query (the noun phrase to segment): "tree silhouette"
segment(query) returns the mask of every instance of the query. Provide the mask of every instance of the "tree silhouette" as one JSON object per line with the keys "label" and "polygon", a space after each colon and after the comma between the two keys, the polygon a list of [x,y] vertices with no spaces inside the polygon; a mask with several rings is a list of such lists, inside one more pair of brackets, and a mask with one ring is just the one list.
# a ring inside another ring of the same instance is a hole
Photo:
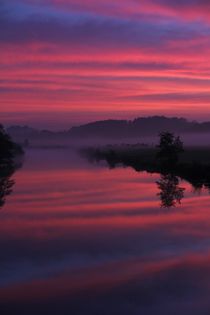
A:
{"label": "tree silhouette", "polygon": [[14,185],[14,181],[11,178],[13,174],[17,168],[21,167],[22,164],[20,160],[18,164],[15,160],[15,156],[18,154],[22,154],[24,152],[23,151],[20,146],[14,143],[6,132],[2,125],[0,125],[0,208],[4,205],[6,198],[12,191],[12,186]]}
{"label": "tree silhouette", "polygon": [[16,154],[22,154],[23,152],[22,148],[20,146],[13,142],[9,135],[6,132],[3,126],[0,123],[0,166],[2,165],[11,164]]}
{"label": "tree silhouette", "polygon": [[183,152],[184,151],[183,146],[183,142],[181,141],[179,135],[177,138],[173,133],[169,132],[163,132],[159,134],[160,138],[160,141],[158,146],[157,147],[158,149],[157,156],[160,161],[164,163],[168,166],[172,166],[178,162],[178,160],[179,154]]}

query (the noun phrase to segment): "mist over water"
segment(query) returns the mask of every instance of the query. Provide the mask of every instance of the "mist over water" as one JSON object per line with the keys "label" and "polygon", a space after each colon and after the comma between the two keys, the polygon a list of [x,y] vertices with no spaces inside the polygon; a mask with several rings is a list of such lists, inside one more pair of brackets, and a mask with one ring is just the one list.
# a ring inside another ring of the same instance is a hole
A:
{"label": "mist over water", "polygon": [[179,184],[185,190],[181,204],[171,208],[162,208],[157,181],[161,179],[159,174],[150,175],[145,172],[136,172],[132,169],[119,167],[110,170],[105,162],[91,164],[76,153],[72,148],[63,150],[47,149],[27,149],[24,166],[13,175],[14,185],[12,194],[7,197],[5,205],[0,211],[0,306],[4,314],[12,315],[63,314],[132,314],[208,314],[210,306],[209,300],[210,286],[210,254],[209,250],[210,238],[210,196],[206,189],[195,195],[191,185],[184,181]]}
{"label": "mist over water", "polygon": [[[29,143],[30,147],[40,148],[44,149],[45,148],[50,148],[59,149],[68,148],[72,149],[72,150],[90,146],[118,145],[133,144],[145,144],[149,146],[156,146],[159,141],[159,134],[151,136],[140,135],[139,137],[130,137],[121,139],[117,138],[113,138],[103,137],[103,138],[95,136],[96,137],[89,137],[85,138],[79,137],[75,139],[70,139],[66,137],[52,138],[48,137],[42,138],[43,137],[33,139],[29,139]],[[210,133],[175,133],[179,135],[184,143],[185,147],[191,146],[195,147],[206,146],[210,146]],[[24,138],[18,139],[17,138],[17,142],[24,143]]]}

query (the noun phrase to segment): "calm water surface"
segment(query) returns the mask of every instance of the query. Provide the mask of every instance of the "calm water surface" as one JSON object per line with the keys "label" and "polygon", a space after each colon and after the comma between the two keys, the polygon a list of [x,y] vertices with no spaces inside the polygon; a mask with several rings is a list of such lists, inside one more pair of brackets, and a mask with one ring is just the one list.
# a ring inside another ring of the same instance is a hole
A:
{"label": "calm water surface", "polygon": [[210,197],[207,191],[195,195],[190,185],[184,182],[180,184],[185,190],[181,204],[175,208],[161,208],[156,181],[160,176],[136,172],[130,168],[122,168],[110,169],[103,165],[90,164],[69,150],[33,150],[27,151],[23,167],[14,174],[15,183],[12,194],[8,196],[5,204],[0,210],[0,305],[1,315],[44,315],[48,314],[65,315],[103,315],[199,314],[210,314]]}

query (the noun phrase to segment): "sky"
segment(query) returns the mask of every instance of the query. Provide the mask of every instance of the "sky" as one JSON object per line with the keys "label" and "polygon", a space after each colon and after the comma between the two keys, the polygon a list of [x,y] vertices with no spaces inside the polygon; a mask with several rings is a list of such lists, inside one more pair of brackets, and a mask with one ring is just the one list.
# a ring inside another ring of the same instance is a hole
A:
{"label": "sky", "polygon": [[25,124],[38,127],[61,128],[99,119],[117,118],[130,119],[140,116],[156,115],[179,116],[199,120],[210,120],[210,0],[202,0],[76,0],[0,0],[0,121],[5,124]]}

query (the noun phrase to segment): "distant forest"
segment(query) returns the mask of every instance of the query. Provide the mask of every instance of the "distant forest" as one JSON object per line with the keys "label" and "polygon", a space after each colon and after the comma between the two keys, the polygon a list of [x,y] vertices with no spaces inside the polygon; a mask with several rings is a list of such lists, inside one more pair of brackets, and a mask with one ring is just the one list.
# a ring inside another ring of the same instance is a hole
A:
{"label": "distant forest", "polygon": [[76,139],[100,138],[121,139],[135,138],[141,136],[150,136],[157,135],[163,131],[168,131],[178,133],[210,133],[210,121],[204,122],[189,121],[183,118],[178,118],[176,117],[170,118],[162,116],[154,116],[150,117],[141,117],[130,121],[126,120],[110,120],[98,121],[78,126],[73,127],[67,130],[56,132],[45,130],[39,130],[25,126],[12,126],[7,129],[8,133],[15,141],[22,142],[26,139]]}

